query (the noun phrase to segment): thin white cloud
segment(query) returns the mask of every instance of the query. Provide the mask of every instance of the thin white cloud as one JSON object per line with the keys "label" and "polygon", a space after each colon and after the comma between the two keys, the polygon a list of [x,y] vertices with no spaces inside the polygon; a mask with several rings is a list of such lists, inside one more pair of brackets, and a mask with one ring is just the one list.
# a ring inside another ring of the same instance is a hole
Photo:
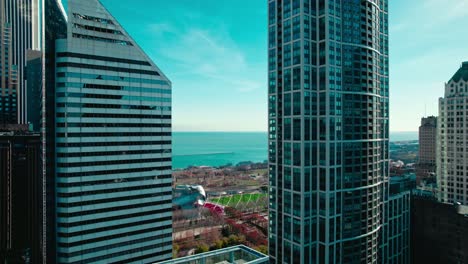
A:
{"label": "thin white cloud", "polygon": [[160,24],[153,24],[148,28],[155,34],[165,34],[165,39],[172,39],[167,43],[158,43],[159,53],[168,58],[179,66],[181,72],[199,75],[199,76],[222,83],[224,87],[230,87],[242,92],[247,92],[262,88],[262,83],[257,80],[257,76],[252,76],[252,68],[248,63],[244,53],[233,40],[229,33],[223,25],[218,25],[216,30],[212,30],[190,27],[178,29],[165,22]]}
{"label": "thin white cloud", "polygon": [[149,25],[149,28],[152,33],[152,34],[161,35],[168,33],[174,32],[175,30],[175,28],[171,25],[167,23],[156,23],[158,24],[153,24]]}
{"label": "thin white cloud", "polygon": [[468,0],[424,0],[423,5],[424,11],[433,15],[427,17],[433,22],[431,23],[449,22],[459,18],[468,16]]}
{"label": "thin white cloud", "polygon": [[468,0],[413,0],[409,3],[403,0],[395,0],[397,1],[392,3],[396,6],[400,5],[405,6],[398,15],[398,20],[394,22],[390,17],[390,34],[403,34],[412,31],[424,32],[428,34],[437,30],[444,29],[451,24],[456,23],[464,23],[468,17]]}

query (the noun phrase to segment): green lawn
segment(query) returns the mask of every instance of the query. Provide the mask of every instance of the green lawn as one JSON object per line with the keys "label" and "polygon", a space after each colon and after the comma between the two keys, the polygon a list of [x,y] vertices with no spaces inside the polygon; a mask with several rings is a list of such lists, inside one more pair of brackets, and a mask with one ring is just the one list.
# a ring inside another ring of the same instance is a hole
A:
{"label": "green lawn", "polygon": [[240,203],[255,202],[261,198],[266,198],[268,194],[256,193],[254,194],[240,194],[218,197],[210,199],[211,202],[226,206],[234,206]]}

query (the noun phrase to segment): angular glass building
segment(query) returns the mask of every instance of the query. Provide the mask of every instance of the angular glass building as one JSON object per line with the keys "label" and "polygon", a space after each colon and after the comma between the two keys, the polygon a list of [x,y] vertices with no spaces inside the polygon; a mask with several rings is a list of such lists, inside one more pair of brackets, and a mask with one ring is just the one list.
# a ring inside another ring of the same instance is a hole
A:
{"label": "angular glass building", "polygon": [[[55,234],[56,226],[56,198],[55,194],[56,190],[55,179],[56,148],[55,141],[56,137],[55,116],[55,100],[56,64],[55,60],[56,56],[55,52],[57,39],[66,39],[67,29],[66,15],[62,6],[61,0],[43,0],[42,5],[44,8],[41,14],[42,28],[41,40],[42,50],[42,84],[40,84],[41,92],[40,113],[34,113],[29,113],[28,120],[34,125],[34,119],[39,119],[42,127],[43,159],[43,172],[45,176],[43,177],[44,201],[44,209],[43,228],[45,231],[43,240],[45,241],[43,248],[43,264],[56,262],[56,238]],[[34,116],[40,114],[39,118]],[[31,63],[28,66],[30,70]]]}
{"label": "angular glass building", "polygon": [[55,134],[56,237],[57,263],[150,263],[170,259],[172,255],[171,120],[171,82],[142,50],[98,0],[68,0],[67,38],[56,41]]}
{"label": "angular glass building", "polygon": [[388,199],[389,153],[389,132],[388,25],[388,1],[381,0],[269,0],[268,4],[269,54],[269,164],[270,198],[269,252],[272,263],[387,263],[389,251],[387,244],[388,232],[382,228],[386,221],[385,204]]}

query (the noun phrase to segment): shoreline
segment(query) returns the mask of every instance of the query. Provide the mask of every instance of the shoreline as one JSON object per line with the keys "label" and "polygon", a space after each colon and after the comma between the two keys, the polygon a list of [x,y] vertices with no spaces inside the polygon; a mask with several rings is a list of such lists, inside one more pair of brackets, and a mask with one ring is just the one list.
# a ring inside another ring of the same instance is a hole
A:
{"label": "shoreline", "polygon": [[[268,165],[268,156],[266,155],[263,161],[251,161],[229,162],[229,161],[222,164],[210,165],[211,160],[205,163],[193,164],[181,167],[172,167],[172,172],[188,170],[192,168],[199,168],[206,167],[218,169],[223,168],[235,168],[239,166],[251,164],[263,164]],[[223,152],[221,151],[217,153],[207,153],[180,155],[172,155],[172,160],[174,165],[174,158],[176,159],[182,157],[182,158],[193,157],[204,157],[212,155],[216,156],[220,156],[229,154],[233,154],[236,152],[228,152],[230,151]],[[389,141],[390,146],[415,145],[419,143],[419,139],[412,139],[410,140],[399,140]],[[215,132],[208,132],[211,133],[217,133]],[[216,164],[216,161],[212,162]],[[193,133],[198,133],[197,131]],[[389,150],[392,151],[392,149]]]}
{"label": "shoreline", "polygon": [[222,165],[215,166],[209,165],[190,165],[184,168],[172,168],[172,172],[179,171],[177,172],[184,171],[194,169],[219,169],[236,168],[240,168],[250,166],[259,167],[263,167],[264,165],[266,169],[268,165],[268,160],[265,160],[261,162],[249,161],[243,161],[236,164],[231,163],[227,163]]}

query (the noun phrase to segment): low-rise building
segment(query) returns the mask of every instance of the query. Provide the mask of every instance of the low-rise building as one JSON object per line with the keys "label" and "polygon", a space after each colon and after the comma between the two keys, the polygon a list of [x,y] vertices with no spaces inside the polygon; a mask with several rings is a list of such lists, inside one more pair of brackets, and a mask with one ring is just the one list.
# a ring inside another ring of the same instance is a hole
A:
{"label": "low-rise building", "polygon": [[468,263],[468,206],[438,202],[434,196],[421,193],[417,195],[413,195],[411,215],[412,221],[412,262],[416,264],[421,263]]}
{"label": "low-rise building", "polygon": [[384,242],[382,246],[384,263],[393,264],[410,264],[410,251],[411,247],[410,238],[410,230],[411,216],[410,212],[411,204],[411,193],[416,185],[416,177],[414,173],[404,175],[390,177],[390,184],[388,201],[386,204],[385,216],[388,220],[384,226],[384,237],[383,235]]}
{"label": "low-rise building", "polygon": [[435,182],[436,160],[436,150],[437,128],[437,117],[433,116],[429,116],[421,119],[421,125],[419,128],[419,159],[416,170],[417,180],[418,186],[423,180],[427,182]]}
{"label": "low-rise building", "polygon": [[5,131],[5,126],[0,127],[0,263],[40,263],[41,258],[42,228],[42,209],[43,201],[42,176],[41,143],[39,134],[30,133],[21,125],[9,125],[10,131]]}
{"label": "low-rise building", "polygon": [[236,264],[240,263],[247,264],[264,264],[269,263],[269,257],[244,245],[237,246],[221,249],[189,256],[170,260],[158,263],[161,264],[190,264],[194,263],[227,264]]}

